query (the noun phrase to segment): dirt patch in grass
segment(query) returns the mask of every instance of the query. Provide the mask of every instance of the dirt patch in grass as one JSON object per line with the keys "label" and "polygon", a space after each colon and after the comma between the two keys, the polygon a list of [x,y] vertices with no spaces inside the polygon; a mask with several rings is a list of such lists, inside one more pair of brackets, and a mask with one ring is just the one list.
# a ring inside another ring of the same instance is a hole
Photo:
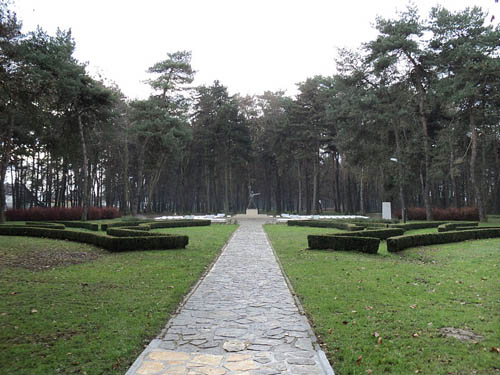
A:
{"label": "dirt patch in grass", "polygon": [[483,336],[478,335],[473,332],[469,330],[460,329],[452,327],[445,327],[440,330],[443,337],[452,337],[457,339],[461,341],[465,341],[478,342],[482,340],[483,340]]}
{"label": "dirt patch in grass", "polygon": [[28,253],[17,254],[15,257],[0,257],[0,269],[7,267],[21,268],[36,271],[42,271],[58,267],[61,267],[78,264],[93,261],[102,256],[103,255],[95,252],[80,251],[80,252],[57,250],[59,251],[49,250],[34,250]]}

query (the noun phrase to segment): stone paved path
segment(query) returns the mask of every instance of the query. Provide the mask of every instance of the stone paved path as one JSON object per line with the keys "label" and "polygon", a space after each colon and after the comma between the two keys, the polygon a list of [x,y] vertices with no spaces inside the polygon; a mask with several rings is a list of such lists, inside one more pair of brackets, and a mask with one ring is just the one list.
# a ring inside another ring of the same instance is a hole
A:
{"label": "stone paved path", "polygon": [[300,313],[282,274],[262,227],[263,220],[241,220],[240,225],[215,265],[187,300],[178,314],[171,319],[160,336],[151,342],[125,375],[270,375],[281,374],[330,375],[334,374],[324,354],[315,343],[315,337],[305,316]]}

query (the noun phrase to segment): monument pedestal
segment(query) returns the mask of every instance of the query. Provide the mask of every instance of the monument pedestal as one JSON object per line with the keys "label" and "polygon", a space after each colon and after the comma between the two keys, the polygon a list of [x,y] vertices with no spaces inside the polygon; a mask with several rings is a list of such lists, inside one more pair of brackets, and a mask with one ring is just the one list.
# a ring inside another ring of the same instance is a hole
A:
{"label": "monument pedestal", "polygon": [[258,217],[259,213],[258,215],[258,209],[246,209],[246,216],[251,217]]}

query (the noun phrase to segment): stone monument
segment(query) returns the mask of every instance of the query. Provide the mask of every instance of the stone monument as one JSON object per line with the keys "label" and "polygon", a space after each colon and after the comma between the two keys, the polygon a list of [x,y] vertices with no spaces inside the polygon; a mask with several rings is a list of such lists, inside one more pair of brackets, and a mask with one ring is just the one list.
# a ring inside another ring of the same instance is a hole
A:
{"label": "stone monument", "polygon": [[254,193],[252,190],[250,185],[248,186],[249,192],[249,202],[246,211],[246,215],[249,216],[258,216],[258,209],[254,198],[260,195],[260,193]]}

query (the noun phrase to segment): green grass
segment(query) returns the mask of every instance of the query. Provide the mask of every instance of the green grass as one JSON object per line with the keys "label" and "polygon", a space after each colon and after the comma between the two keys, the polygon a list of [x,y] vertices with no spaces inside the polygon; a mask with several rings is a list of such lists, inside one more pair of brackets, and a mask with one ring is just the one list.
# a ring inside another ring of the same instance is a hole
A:
{"label": "green grass", "polygon": [[[186,234],[191,238],[188,247],[183,250],[174,250],[115,253],[111,254],[99,248],[74,242],[22,237],[0,236],[0,374],[42,375],[53,374],[123,374],[151,339],[157,335],[189,289],[213,260],[236,227],[232,225],[215,225],[208,227],[194,227],[157,230],[160,232]],[[15,265],[31,266],[40,263],[40,259],[52,259],[57,256],[73,259],[78,254],[84,253],[94,259],[83,263],[70,265],[51,265],[45,270],[33,270],[22,268]]]}
{"label": "green grass", "polygon": [[[500,370],[500,355],[490,350],[500,346],[500,238],[410,249],[393,254],[387,252],[385,242],[381,243],[379,254],[373,255],[349,252],[337,252],[306,250],[308,234],[334,233],[333,229],[294,227],[279,225],[267,225],[266,230],[289,278],[307,313],[337,375],[358,374],[498,374]],[[444,327],[467,329],[485,337],[483,341],[475,343],[442,337],[439,330]],[[418,233],[433,232],[437,229],[429,229]]]}

